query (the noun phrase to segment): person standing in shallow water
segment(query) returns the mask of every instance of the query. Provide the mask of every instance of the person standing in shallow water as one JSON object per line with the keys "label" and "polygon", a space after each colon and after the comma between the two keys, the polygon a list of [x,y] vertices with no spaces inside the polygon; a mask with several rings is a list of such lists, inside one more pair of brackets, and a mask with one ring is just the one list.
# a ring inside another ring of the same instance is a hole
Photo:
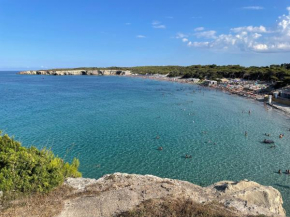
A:
{"label": "person standing in shallow water", "polygon": [[245,132],[245,136],[249,135],[248,134],[246,130]]}

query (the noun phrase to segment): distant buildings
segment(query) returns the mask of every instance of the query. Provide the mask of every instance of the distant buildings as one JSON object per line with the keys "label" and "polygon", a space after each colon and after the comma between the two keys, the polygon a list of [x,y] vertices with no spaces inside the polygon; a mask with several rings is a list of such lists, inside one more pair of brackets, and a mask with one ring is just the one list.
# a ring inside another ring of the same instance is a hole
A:
{"label": "distant buildings", "polygon": [[279,95],[282,99],[283,98],[290,99],[290,85],[288,86],[283,88],[279,90],[278,89]]}
{"label": "distant buildings", "polygon": [[273,100],[275,102],[286,105],[290,106],[290,85],[287,86],[277,90],[276,91],[272,93],[274,95]]}
{"label": "distant buildings", "polygon": [[206,86],[217,86],[217,81],[213,80],[206,80],[202,83]]}
{"label": "distant buildings", "polygon": [[200,79],[196,78],[189,78],[185,80],[190,81],[193,83],[196,83],[200,82]]}

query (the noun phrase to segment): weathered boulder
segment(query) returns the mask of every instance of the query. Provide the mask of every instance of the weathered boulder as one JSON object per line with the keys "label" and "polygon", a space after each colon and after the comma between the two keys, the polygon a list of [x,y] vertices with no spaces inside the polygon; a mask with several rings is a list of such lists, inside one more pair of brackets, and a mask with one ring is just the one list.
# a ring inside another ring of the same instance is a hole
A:
{"label": "weathered boulder", "polygon": [[252,215],[256,215],[260,214],[269,215],[285,216],[285,211],[282,206],[283,202],[281,195],[279,191],[270,186],[263,186],[255,182],[244,180],[239,182],[225,181],[216,183],[206,188],[211,189],[216,198],[219,198],[219,201],[228,207],[233,207],[245,214]]}
{"label": "weathered boulder", "polygon": [[[285,216],[285,212],[282,206],[283,203],[281,195],[278,190],[274,189],[273,187],[263,186],[257,183],[245,180],[238,182],[226,181],[217,183],[204,188],[185,181],[162,178],[150,175],[140,175],[119,173],[115,173],[110,175],[106,175],[98,180],[93,179],[75,178],[70,178],[65,181],[65,185],[72,187],[74,193],[78,193],[79,197],[65,201],[65,205],[59,217],[70,216],[99,216],[106,217],[113,216],[119,213],[132,209],[144,201],[150,199],[155,199],[167,197],[178,198],[188,198],[198,203],[210,203],[214,201],[218,201],[228,207],[235,208],[235,211],[238,216],[254,215],[263,214],[269,216]],[[95,192],[95,194],[86,197],[86,192]]]}

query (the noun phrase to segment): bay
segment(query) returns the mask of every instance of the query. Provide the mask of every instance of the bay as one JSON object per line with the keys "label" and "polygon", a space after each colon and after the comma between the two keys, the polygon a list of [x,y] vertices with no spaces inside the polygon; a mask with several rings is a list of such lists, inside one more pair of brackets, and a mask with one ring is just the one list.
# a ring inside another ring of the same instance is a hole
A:
{"label": "bay", "polygon": [[[81,163],[80,169],[84,177],[99,178],[105,174],[119,172],[142,174],[150,174],[163,177],[185,180],[199,185],[206,186],[221,180],[232,180],[237,181],[243,179],[252,180],[264,185],[270,185],[278,189],[282,194],[284,202],[284,207],[290,214],[290,176],[276,174],[279,169],[283,171],[290,168],[290,132],[289,117],[272,109],[268,109],[261,103],[214,90],[202,89],[196,85],[165,82],[137,78],[109,76],[43,76],[19,75],[14,72],[0,72],[0,129],[5,133],[12,135],[26,146],[34,145],[39,148],[49,147],[57,155],[70,162],[75,157],[79,158]],[[273,139],[276,144],[276,149],[260,142],[265,139]],[[184,159],[185,154],[192,155],[191,159]],[[280,133],[285,134],[284,139],[279,139]],[[271,137],[266,137],[264,133],[270,133]],[[157,151],[158,147],[163,147],[163,151]]]}

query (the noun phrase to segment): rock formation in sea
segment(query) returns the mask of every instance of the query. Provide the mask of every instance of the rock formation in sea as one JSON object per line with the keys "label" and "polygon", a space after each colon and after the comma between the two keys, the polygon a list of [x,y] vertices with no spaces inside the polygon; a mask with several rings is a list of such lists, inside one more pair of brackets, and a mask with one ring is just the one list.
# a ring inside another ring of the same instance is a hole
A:
{"label": "rock formation in sea", "polygon": [[25,71],[19,72],[19,74],[36,75],[131,75],[131,71],[125,70],[35,70],[31,70],[29,71]]}
{"label": "rock formation in sea", "polygon": [[[106,175],[99,179],[75,178],[70,178],[66,180],[64,185],[71,187],[74,195],[80,195],[65,201],[64,207],[58,217],[73,216],[100,216],[104,217],[115,216],[123,212],[133,209],[142,202],[152,199],[159,199],[168,197],[177,199],[182,198],[190,199],[197,203],[204,204],[215,202],[220,203],[234,212],[235,216],[259,215],[274,216],[286,216],[285,211],[282,206],[283,202],[280,192],[271,186],[264,186],[252,181],[244,180],[238,182],[228,181],[219,182],[207,187],[203,187],[184,181],[162,178],[150,175],[140,175],[120,173],[113,173],[115,174]],[[88,196],[86,192],[96,192]]]}

